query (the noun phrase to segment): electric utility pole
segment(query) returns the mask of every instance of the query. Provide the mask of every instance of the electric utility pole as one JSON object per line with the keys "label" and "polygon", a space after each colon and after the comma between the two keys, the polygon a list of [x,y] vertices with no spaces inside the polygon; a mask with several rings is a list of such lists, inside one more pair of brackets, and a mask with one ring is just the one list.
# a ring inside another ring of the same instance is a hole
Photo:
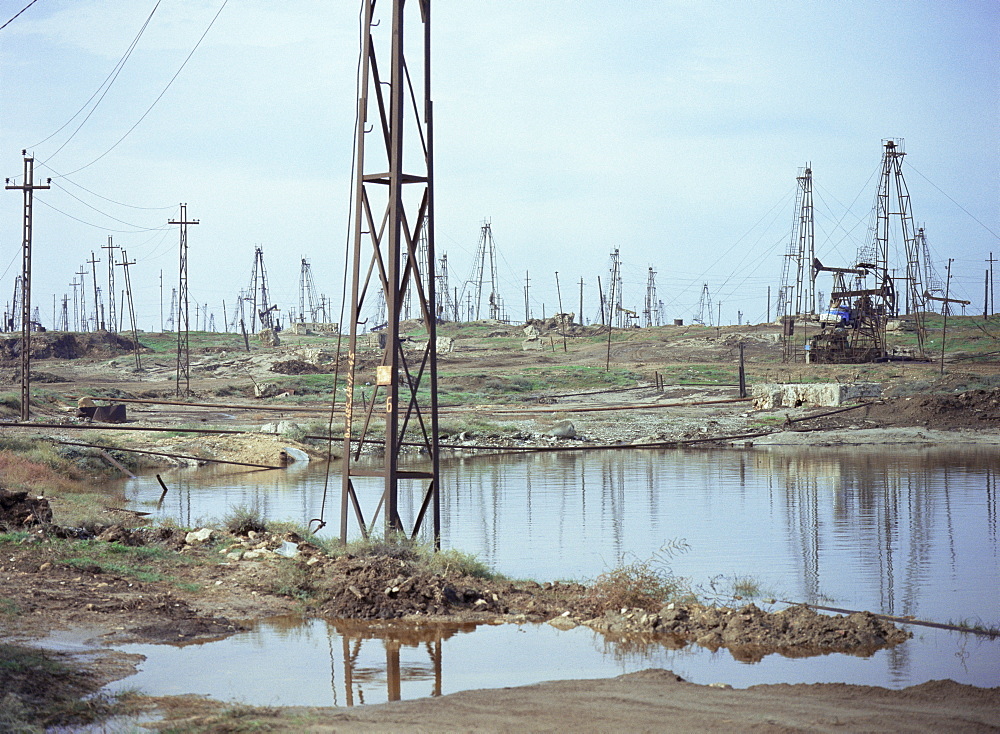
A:
{"label": "electric utility pole", "polygon": [[133,337],[133,347],[136,369],[141,370],[141,360],[139,348],[133,298],[130,280],[129,266],[136,264],[136,261],[129,261],[126,250],[122,249],[122,261],[117,264],[123,267],[125,282],[125,290],[128,304]]}
{"label": "electric utility pole", "polygon": [[[176,395],[190,395],[189,308],[188,271],[188,252],[187,225],[199,224],[198,220],[187,220],[187,203],[180,203],[180,218],[176,220],[168,220],[168,224],[179,226],[179,274],[178,301],[176,389]],[[181,386],[182,380],[184,384],[183,391]]]}
{"label": "electric utility pole", "polygon": [[21,312],[21,351],[20,355],[21,379],[21,420],[25,421],[29,419],[30,385],[31,279],[31,252],[33,223],[32,216],[33,192],[37,190],[49,189],[50,178],[44,185],[34,183],[33,174],[34,158],[26,155],[26,150],[21,150],[24,161],[24,172],[23,183],[19,185],[11,184],[9,178],[6,179],[6,190],[23,190],[22,249],[22,289]]}
{"label": "electric utility pole", "polygon": [[[97,278],[96,265],[101,260],[97,260],[92,250],[91,259],[86,262],[91,265],[91,271],[93,278],[94,294],[95,322],[95,331],[104,330],[105,325],[102,321],[100,312],[99,293],[97,283]],[[113,300],[114,296],[112,291],[111,297]]]}
{"label": "electric utility pole", "polygon": [[108,295],[108,311],[107,315],[109,332],[118,332],[116,306],[114,276],[114,249],[122,249],[113,244],[112,236],[108,235],[108,244],[101,249],[108,249]]}

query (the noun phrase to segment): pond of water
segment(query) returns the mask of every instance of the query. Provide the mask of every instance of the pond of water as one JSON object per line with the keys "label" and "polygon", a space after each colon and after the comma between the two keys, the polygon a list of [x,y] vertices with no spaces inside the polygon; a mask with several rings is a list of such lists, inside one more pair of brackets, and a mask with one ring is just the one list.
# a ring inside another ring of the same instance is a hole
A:
{"label": "pond of water", "polygon": [[[737,578],[750,578],[771,597],[941,621],[1000,623],[1000,544],[997,537],[997,482],[1000,454],[995,448],[773,448],[744,451],[576,452],[453,459],[443,464],[442,543],[477,555],[504,575],[542,580],[591,578],[620,563],[652,558],[706,593]],[[239,663],[243,655],[255,656],[289,679],[288,696],[297,697],[318,686],[316,696],[339,705],[376,700],[375,688],[407,697],[560,678],[602,677],[649,667],[666,667],[696,683],[723,682],[738,686],[767,682],[841,681],[899,687],[938,678],[991,686],[1000,685],[1000,642],[913,626],[916,639],[868,658],[834,655],[797,661],[773,655],[756,664],[737,663],[725,650],[714,654],[695,647],[625,649],[581,628],[561,633],[542,625],[438,629],[414,644],[389,632],[312,620],[305,623],[269,623],[223,641],[185,647],[129,646],[150,657],[139,676],[122,683],[146,689],[157,681],[195,683],[191,675],[174,676],[170,665],[207,671],[214,680],[221,660],[232,660],[232,670],[260,674],[261,666]],[[242,505],[256,508],[269,519],[290,519],[304,524],[321,515],[325,468],[315,465],[282,472],[239,473],[178,471],[163,476],[171,490],[157,509],[160,486],[148,477],[130,481],[125,489],[134,506],[192,527]],[[271,683],[254,699],[246,682],[230,690],[194,691],[256,703],[287,702]],[[339,527],[339,470],[334,468],[326,503],[327,532]],[[408,522],[419,503],[419,487],[400,489],[400,512]],[[665,553],[660,549],[683,542],[688,550]],[[359,487],[365,502],[380,490]],[[197,662],[199,655],[212,656],[212,666]]]}

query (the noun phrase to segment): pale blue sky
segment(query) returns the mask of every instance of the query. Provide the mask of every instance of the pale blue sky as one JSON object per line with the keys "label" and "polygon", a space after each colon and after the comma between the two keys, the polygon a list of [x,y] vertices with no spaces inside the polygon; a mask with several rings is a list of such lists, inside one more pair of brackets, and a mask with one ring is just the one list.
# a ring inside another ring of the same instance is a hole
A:
{"label": "pale blue sky", "polygon": [[[641,310],[648,266],[654,267],[666,318],[690,320],[706,281],[727,322],[764,320],[767,285],[776,293],[791,227],[796,174],[811,161],[816,185],[817,248],[823,261],[848,263],[866,238],[884,138],[904,138],[913,214],[926,229],[938,272],[954,257],[952,289],[981,312],[985,258],[1000,251],[1000,192],[997,167],[999,2],[592,2],[437,2],[433,6],[437,248],[449,254],[452,285],[469,277],[482,219],[489,217],[501,259],[502,292],[512,318],[523,318],[523,271],[531,270],[533,313],[555,311],[555,270],[575,312],[579,278],[586,279],[585,316],[597,315],[596,278],[606,279],[609,252],[619,247],[624,265],[626,307]],[[36,197],[34,299],[47,325],[52,319],[52,295],[67,293],[75,271],[112,236],[138,262],[131,272],[143,329],[159,327],[159,273],[163,271],[167,301],[177,278],[177,228],[165,226],[183,200],[201,224],[190,229],[190,295],[222,320],[222,300],[231,311],[239,290],[248,284],[255,245],[263,246],[271,288],[283,308],[297,307],[299,258],[309,257],[319,289],[338,300],[346,240],[359,2],[231,0],[163,98],[121,144],[88,168],[135,124],[174,75],[222,5],[222,0],[163,0],[131,57],[92,116],[60,150],[84,114],[51,137],[100,87],[137,34],[156,1],[39,0],[0,33],[0,173],[19,177],[22,147],[36,155],[38,178],[70,174]],[[21,195],[6,190],[0,202],[0,303],[9,300],[19,265]],[[28,0],[0,0],[0,23],[14,15]]]}

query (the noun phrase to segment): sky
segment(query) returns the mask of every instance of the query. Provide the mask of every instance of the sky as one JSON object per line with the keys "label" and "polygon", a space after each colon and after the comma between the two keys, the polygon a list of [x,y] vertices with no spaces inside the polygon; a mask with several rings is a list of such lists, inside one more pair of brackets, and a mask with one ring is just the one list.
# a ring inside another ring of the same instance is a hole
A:
{"label": "sky", "polygon": [[[696,318],[705,285],[722,323],[759,323],[772,316],[794,218],[796,178],[808,163],[814,176],[817,256],[827,264],[850,265],[866,242],[885,138],[905,141],[904,170],[915,222],[925,228],[935,270],[943,277],[952,258],[951,296],[970,300],[969,313],[982,313],[986,259],[1000,256],[1000,81],[1000,5],[994,0],[641,1],[625,3],[436,0],[432,8],[432,95],[435,111],[436,249],[448,255],[450,285],[459,287],[471,277],[483,222],[489,220],[498,260],[499,290],[511,320],[523,320],[526,273],[532,317],[557,311],[556,271],[567,311],[579,311],[579,282],[584,280],[584,319],[598,318],[597,277],[607,282],[611,251],[621,252],[624,307],[641,312],[651,267],[665,321]],[[92,309],[91,252],[97,259],[98,285],[107,292],[107,237],[127,252],[140,330],[159,330],[165,312],[178,278],[179,203],[200,223],[188,228],[190,294],[222,330],[252,273],[255,247],[262,247],[271,294],[284,314],[298,309],[301,258],[308,258],[317,288],[339,308],[350,224],[360,0],[128,0],[0,0],[0,24],[24,11],[0,31],[0,174],[22,183],[22,148],[35,158],[35,183],[52,177],[52,188],[34,194],[32,300],[51,327],[54,301],[68,295],[72,320],[73,283],[87,269],[86,299]],[[20,267],[23,194],[11,189],[0,194],[0,305],[10,302]]]}

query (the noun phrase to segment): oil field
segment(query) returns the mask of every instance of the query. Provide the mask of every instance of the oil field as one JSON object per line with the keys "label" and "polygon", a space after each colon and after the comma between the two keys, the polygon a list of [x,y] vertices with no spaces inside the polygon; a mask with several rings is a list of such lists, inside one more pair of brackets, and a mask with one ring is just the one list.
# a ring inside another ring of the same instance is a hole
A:
{"label": "oil field", "polygon": [[896,12],[897,36],[877,35],[885,4],[773,8],[642,2],[619,12],[581,5],[446,6],[426,0],[364,0],[351,6],[228,7],[229,1],[120,7],[28,1],[3,14],[4,105],[24,109],[0,129],[0,150],[22,152],[0,206],[4,242],[9,241],[0,360],[0,731],[814,731],[986,731],[1000,727],[1000,545],[996,502],[1000,460],[1000,318],[993,299],[998,207],[988,88],[995,90],[995,13],[980,4]]}

